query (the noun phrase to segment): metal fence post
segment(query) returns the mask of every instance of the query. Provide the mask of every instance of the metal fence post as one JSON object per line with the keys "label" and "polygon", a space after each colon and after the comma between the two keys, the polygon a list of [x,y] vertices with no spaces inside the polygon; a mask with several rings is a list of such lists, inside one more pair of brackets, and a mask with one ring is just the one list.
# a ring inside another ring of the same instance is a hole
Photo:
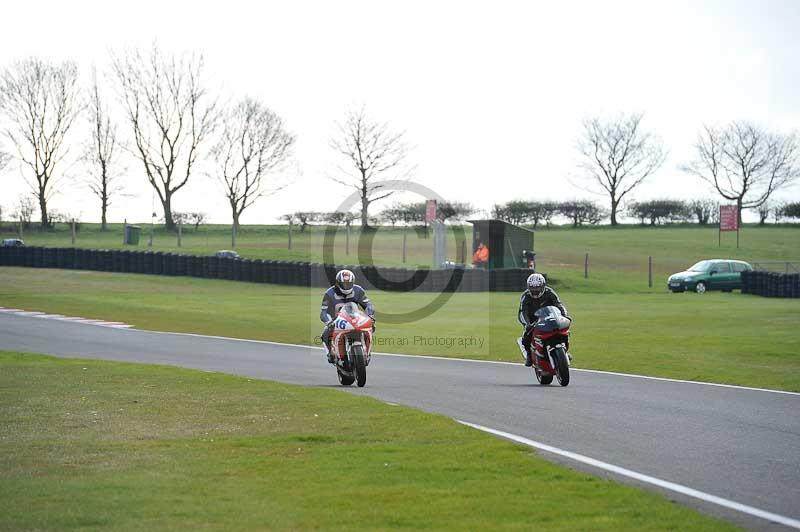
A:
{"label": "metal fence post", "polygon": [[407,241],[407,227],[404,227],[403,232],[403,236],[402,257],[402,263],[404,264],[406,263],[407,255],[406,249]]}
{"label": "metal fence post", "polygon": [[589,258],[589,256],[588,251],[585,255],[584,274],[584,279],[588,279]]}
{"label": "metal fence post", "polygon": [[648,256],[648,288],[652,288],[653,285],[652,280],[652,256]]}

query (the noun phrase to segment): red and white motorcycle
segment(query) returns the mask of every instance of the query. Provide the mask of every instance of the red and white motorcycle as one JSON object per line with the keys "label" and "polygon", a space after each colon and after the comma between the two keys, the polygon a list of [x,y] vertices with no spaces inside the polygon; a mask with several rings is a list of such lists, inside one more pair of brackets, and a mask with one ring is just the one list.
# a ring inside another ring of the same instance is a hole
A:
{"label": "red and white motorcycle", "polygon": [[348,386],[355,382],[362,388],[366,383],[366,368],[369,364],[371,351],[374,320],[362,310],[360,306],[353,302],[345,304],[341,307],[334,321],[331,332],[331,351],[334,357],[337,374],[340,384]]}

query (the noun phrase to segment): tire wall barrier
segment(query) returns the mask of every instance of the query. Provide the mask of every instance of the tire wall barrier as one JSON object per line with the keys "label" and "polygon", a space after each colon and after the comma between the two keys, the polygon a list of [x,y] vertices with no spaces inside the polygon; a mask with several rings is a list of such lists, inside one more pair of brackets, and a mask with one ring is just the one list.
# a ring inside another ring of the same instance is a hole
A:
{"label": "tire wall barrier", "polygon": [[[367,290],[441,292],[449,291],[468,292],[506,291],[521,292],[531,271],[527,269],[505,269],[501,270],[465,269],[430,270],[374,266],[334,265],[306,262],[251,259],[236,259],[186,255],[168,252],[117,250],[97,250],[77,248],[48,248],[31,246],[27,247],[0,247],[0,266],[16,266],[104,271],[112,272],[194,277],[321,288],[333,285],[336,272],[343,268],[351,269],[356,274],[357,282]],[[743,277],[743,292],[778,297],[798,297],[798,281],[800,274],[785,275],[762,272],[744,272]]]}
{"label": "tire wall barrier", "polygon": [[800,273],[781,273],[762,271],[746,271],[741,274],[742,280],[742,293],[758,295],[766,297],[787,298],[800,298]]}

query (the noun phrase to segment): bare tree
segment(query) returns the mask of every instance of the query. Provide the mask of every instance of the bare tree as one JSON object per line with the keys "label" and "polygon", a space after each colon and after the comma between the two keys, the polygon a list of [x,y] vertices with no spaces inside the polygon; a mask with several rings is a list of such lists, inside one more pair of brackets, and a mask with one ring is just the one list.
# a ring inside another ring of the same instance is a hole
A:
{"label": "bare tree", "polygon": [[800,202],[791,202],[783,205],[781,209],[781,216],[789,218],[800,219]]}
{"label": "bare tree", "polygon": [[189,213],[189,221],[194,224],[194,231],[196,232],[201,224],[206,221],[207,217],[207,213],[200,211],[197,211]]}
{"label": "bare tree", "polygon": [[101,97],[97,81],[96,71],[93,67],[92,76],[92,84],[89,91],[88,104],[89,113],[88,120],[91,129],[90,140],[84,143],[84,159],[89,176],[87,180],[87,184],[91,191],[101,200],[101,230],[105,231],[107,227],[107,212],[112,197],[123,189],[117,181],[121,170],[119,160],[121,155],[118,140],[116,124],[112,123],[107,106]]}
{"label": "bare tree", "polygon": [[678,223],[690,220],[693,216],[693,210],[687,202],[677,199],[657,199],[630,203],[628,207],[628,213],[632,216],[639,219],[643,226],[646,220],[650,220],[650,225],[654,226],[659,223]]}
{"label": "bare tree", "polygon": [[81,109],[79,98],[77,66],[71,62],[51,64],[37,58],[30,58],[15,63],[12,67],[5,69],[0,80],[0,111],[9,121],[3,132],[16,150],[16,155],[24,167],[30,167],[33,179],[26,178],[39,204],[42,229],[49,225],[47,203],[57,188],[57,169],[69,150],[65,142],[69,131]]}
{"label": "bare tree", "polygon": [[[348,227],[351,225],[354,220],[358,218],[357,214],[352,212],[334,211],[327,213],[321,213],[321,217],[324,222],[333,225],[339,225],[343,224]],[[394,220],[393,225],[398,220]]]}
{"label": "bare tree", "polygon": [[759,225],[765,225],[770,215],[779,208],[770,202],[766,202],[754,209],[757,211],[759,219]]}
{"label": "bare tree", "polygon": [[575,228],[585,224],[596,225],[607,216],[607,212],[590,200],[569,200],[558,203],[558,213],[571,220]]}
{"label": "bare tree", "polygon": [[216,165],[217,177],[223,185],[231,209],[234,235],[238,229],[240,217],[244,210],[261,197],[273,193],[282,188],[281,184],[273,183],[273,187],[267,188],[266,178],[272,173],[280,170],[291,156],[291,150],[295,140],[294,136],[287,132],[280,117],[255,99],[245,98],[224,115],[221,135],[212,152]]}
{"label": "bare tree", "polygon": [[11,214],[12,218],[17,220],[27,229],[31,224],[32,218],[35,211],[35,204],[30,195],[20,194],[15,210]]}
{"label": "bare tree", "polygon": [[368,209],[370,204],[389,196],[394,192],[386,190],[379,177],[406,178],[412,170],[405,165],[408,149],[403,139],[404,133],[391,133],[387,124],[369,121],[363,108],[357,112],[348,112],[344,124],[338,124],[340,137],[331,141],[331,146],[347,160],[347,167],[338,167],[348,178],[332,178],[338,183],[353,187],[359,192],[361,200],[361,227],[369,227]]}
{"label": "bare tree", "polygon": [[513,200],[503,204],[497,204],[493,206],[493,217],[503,220],[512,224],[518,225],[529,222],[531,210],[531,202],[524,200]]}
{"label": "bare tree", "polygon": [[628,116],[622,115],[615,119],[606,121],[596,118],[584,121],[584,132],[578,143],[578,149],[582,156],[581,168],[586,172],[586,178],[598,185],[609,195],[611,204],[610,215],[611,225],[617,225],[617,214],[620,204],[626,195],[641,184],[663,164],[666,154],[659,139],[652,133],[643,131],[641,127],[642,114],[633,114]]}
{"label": "bare tree", "polygon": [[789,184],[800,176],[800,150],[796,133],[786,134],[774,133],[748,122],[734,122],[723,128],[704,125],[695,145],[696,156],[694,160],[681,166],[683,171],[701,178],[712,185],[723,198],[736,202],[740,224],[742,209],[761,207],[775,191]]}
{"label": "bare tree", "polygon": [[6,153],[2,148],[2,144],[0,144],[0,172],[3,172],[2,171],[8,163],[11,157],[10,154]]}
{"label": "bare tree", "polygon": [[148,56],[144,58],[139,51],[130,51],[121,56],[112,56],[113,70],[119,82],[128,122],[132,129],[134,145],[132,152],[142,163],[148,180],[156,192],[164,210],[165,223],[168,230],[173,230],[175,226],[171,212],[173,195],[186,185],[201,155],[202,147],[214,129],[217,117],[217,102],[202,85],[203,57],[196,55],[165,55],[154,45]]}
{"label": "bare tree", "polygon": [[773,223],[778,224],[784,216],[785,209],[788,204],[784,201],[775,201],[772,205],[770,212],[771,218],[772,216]]}
{"label": "bare tree", "polygon": [[696,200],[692,200],[689,204],[689,209],[695,218],[696,217],[700,225],[706,225],[716,217],[718,216],[719,205],[717,201],[706,199],[698,199]]}

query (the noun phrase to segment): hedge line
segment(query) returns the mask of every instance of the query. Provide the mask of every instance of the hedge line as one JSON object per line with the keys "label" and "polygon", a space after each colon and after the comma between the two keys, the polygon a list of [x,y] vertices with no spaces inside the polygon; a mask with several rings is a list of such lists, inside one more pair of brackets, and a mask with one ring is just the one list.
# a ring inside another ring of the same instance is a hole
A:
{"label": "hedge line", "polygon": [[198,256],[148,251],[102,250],[75,248],[14,247],[0,248],[0,266],[16,266],[88,270],[193,277],[323,288],[332,285],[337,271],[342,268],[352,269],[357,277],[358,283],[366,288],[390,291],[459,292],[510,291],[520,292],[524,289],[525,280],[531,271],[527,269],[509,269],[490,271],[479,269],[430,270],[414,270],[399,268],[349,265],[324,265],[320,263]]}

